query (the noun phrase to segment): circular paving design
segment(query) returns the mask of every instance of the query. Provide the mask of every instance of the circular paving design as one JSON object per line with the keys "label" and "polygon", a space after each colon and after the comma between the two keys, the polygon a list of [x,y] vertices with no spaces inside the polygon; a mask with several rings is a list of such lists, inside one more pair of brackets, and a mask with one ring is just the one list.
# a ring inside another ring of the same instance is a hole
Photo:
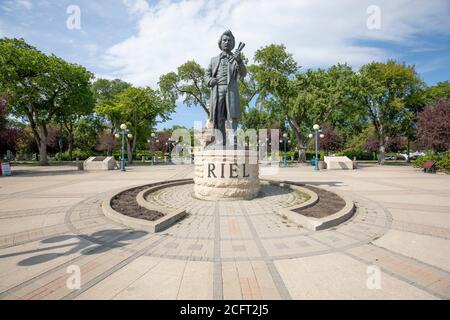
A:
{"label": "circular paving design", "polygon": [[[376,203],[360,198],[351,197],[356,205],[355,215],[348,221],[336,227],[321,231],[310,231],[294,224],[276,213],[280,208],[292,206],[305,201],[293,191],[275,186],[267,185],[262,186],[262,196],[249,201],[205,201],[193,197],[193,184],[165,188],[149,195],[148,199],[151,203],[172,208],[185,209],[188,213],[185,218],[163,231],[155,234],[148,234],[142,238],[151,237],[159,240],[156,246],[152,244],[152,249],[146,251],[144,255],[174,259],[204,261],[234,261],[287,259],[324,254],[339,251],[366,244],[380,237],[389,229],[391,221],[389,213]],[[83,232],[77,230],[79,223],[71,223],[72,218],[76,221],[80,218],[79,214],[97,219],[88,221],[92,226],[106,222],[121,226],[104,216],[99,205],[105,195],[91,198],[75,206],[67,213],[66,221],[73,232],[81,235]],[[98,239],[83,235],[84,239],[100,245],[104,243]],[[126,245],[122,250],[133,251],[133,246]]]}
{"label": "circular paving design", "polygon": [[[276,187],[263,187],[263,196],[250,201],[225,201],[215,202],[196,199],[192,195],[192,184],[168,187],[152,194],[148,199],[155,204],[185,209],[188,213],[185,218],[161,232],[153,233],[130,228],[105,216],[101,205],[114,191],[87,194],[81,202],[73,203],[62,202],[63,206],[16,210],[2,215],[5,219],[44,215],[50,219],[62,215],[58,223],[19,232],[3,237],[0,246],[3,250],[3,258],[15,262],[14,279],[0,294],[0,298],[20,297],[26,299],[52,298],[69,299],[92,297],[115,298],[108,288],[121,286],[120,297],[162,297],[163,291],[170,286],[171,298],[204,297],[216,299],[233,298],[253,298],[288,299],[309,296],[308,288],[298,287],[309,283],[313,289],[322,283],[321,271],[339,269],[334,284],[341,284],[344,279],[340,279],[338,273],[344,270],[355,277],[350,279],[348,290],[359,290],[356,296],[364,295],[377,296],[351,281],[367,276],[364,265],[379,265],[388,275],[397,279],[395,286],[400,285],[399,280],[440,298],[448,298],[447,273],[441,269],[387,249],[373,241],[383,236],[387,231],[410,227],[397,221],[393,222],[390,212],[383,206],[384,201],[367,199],[363,192],[326,181],[312,181],[310,185],[333,192],[355,201],[357,213],[349,220],[331,229],[313,232],[294,225],[278,214],[278,209],[292,206],[301,201],[288,189],[280,190]],[[74,291],[64,287],[67,266],[78,265],[84,272],[82,289]],[[187,179],[188,169],[161,181]],[[430,274],[444,281],[440,287],[428,285]],[[131,188],[148,183],[147,179],[141,179],[137,184],[123,183]],[[54,199],[67,198],[67,194],[54,192]],[[191,287],[195,277],[196,284],[203,283],[201,289]],[[337,298],[348,293],[334,290]],[[39,200],[43,195],[37,193],[32,195]],[[57,187],[65,187],[67,183],[60,183]],[[404,269],[411,273],[405,277]],[[181,288],[188,288],[190,292],[184,292]],[[330,289],[322,285],[324,292]],[[397,295],[389,293],[391,298]]]}
{"label": "circular paving design", "polygon": [[[161,232],[152,234],[130,229],[105,217],[100,206],[105,195],[93,197],[71,208],[66,217],[66,222],[72,232],[79,235],[83,240],[94,245],[86,250],[94,252],[117,248],[129,256],[128,263],[142,256],[187,261],[204,261],[213,263],[213,299],[223,299],[222,266],[226,264],[252,261],[264,263],[267,267],[281,299],[290,299],[291,297],[275,265],[276,260],[292,259],[339,252],[346,253],[348,249],[366,245],[386,233],[390,228],[392,220],[389,212],[377,203],[357,195],[350,196],[356,206],[356,212],[350,220],[336,227],[321,231],[310,231],[293,224],[276,213],[278,209],[293,205],[297,201],[304,201],[285,189],[281,193],[278,187],[266,186],[262,188],[264,196],[248,201],[210,201],[200,200],[193,197],[193,184],[188,184],[162,189],[149,197],[149,201],[174,208],[184,208],[188,213],[185,218]],[[107,234],[89,235],[77,228],[86,226],[80,224],[80,219],[89,218],[90,228],[101,227],[102,224],[117,225],[118,233],[111,230]],[[122,265],[112,267],[113,272],[116,268],[120,269]],[[66,297],[73,298],[77,295],[73,294]]]}
{"label": "circular paving design", "polygon": [[[206,210],[214,210],[216,203],[215,201],[202,200],[195,197],[192,183],[184,185],[169,187],[150,193],[145,199],[153,205],[176,209],[185,209],[188,213],[195,214],[200,214]],[[276,212],[280,208],[288,207],[298,205],[306,201],[308,196],[297,191],[292,190],[274,185],[265,184],[261,184],[261,188],[258,197],[251,200],[223,200],[217,201],[220,208],[226,208],[233,207],[233,203],[243,203],[256,208],[264,207],[268,211]],[[230,215],[241,214],[238,207],[234,206],[234,209],[229,212]]]}

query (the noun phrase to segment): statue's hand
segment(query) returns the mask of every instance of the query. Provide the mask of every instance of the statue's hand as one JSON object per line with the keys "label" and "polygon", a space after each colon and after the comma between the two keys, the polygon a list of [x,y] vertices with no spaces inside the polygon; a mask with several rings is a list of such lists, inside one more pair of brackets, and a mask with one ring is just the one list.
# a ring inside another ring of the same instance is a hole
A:
{"label": "statue's hand", "polygon": [[212,87],[218,84],[218,82],[217,78],[212,78],[210,82],[210,84]]}
{"label": "statue's hand", "polygon": [[241,56],[240,52],[235,52],[233,55],[234,60],[238,62],[239,63],[241,63]]}

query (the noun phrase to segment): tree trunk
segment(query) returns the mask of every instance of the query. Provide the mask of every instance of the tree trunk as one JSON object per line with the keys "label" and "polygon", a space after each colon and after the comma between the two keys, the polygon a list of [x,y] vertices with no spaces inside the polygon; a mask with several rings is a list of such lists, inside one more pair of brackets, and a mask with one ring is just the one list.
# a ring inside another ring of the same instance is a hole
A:
{"label": "tree trunk", "polygon": [[47,130],[45,124],[41,124],[39,130],[40,128],[39,135],[39,142],[38,146],[39,150],[39,162],[41,166],[48,166],[49,164],[47,156]]}
{"label": "tree trunk", "polygon": [[302,163],[306,163],[306,147],[302,146],[302,144],[299,144],[299,158],[298,162]]}
{"label": "tree trunk", "polygon": [[68,143],[68,152],[70,161],[74,160],[73,159],[73,153],[74,139],[73,134],[69,132]]}
{"label": "tree trunk", "polygon": [[130,145],[129,139],[126,138],[125,141],[126,139],[127,155],[127,164],[129,165],[131,164],[133,160],[133,156],[131,144]]}
{"label": "tree trunk", "polygon": [[[137,130],[136,129],[133,135],[133,138],[131,148],[131,152],[132,158],[136,149],[137,134]],[[132,159],[131,160],[132,162]]]}
{"label": "tree trunk", "polygon": [[410,163],[410,140],[408,135],[407,140],[407,161],[405,162]]}
{"label": "tree trunk", "polygon": [[384,165],[385,161],[385,146],[384,137],[380,137],[379,144],[379,157],[378,162],[380,165]]}
{"label": "tree trunk", "polygon": [[294,132],[297,141],[297,145],[299,150],[299,158],[298,162],[305,163],[306,163],[306,149],[305,144],[302,138],[301,131],[299,124],[294,121],[291,121],[288,117],[288,121],[290,125]]}
{"label": "tree trunk", "polygon": [[384,131],[384,127],[381,122],[377,127],[376,125],[377,131],[377,133],[379,141],[379,147],[378,162],[380,165],[384,165],[385,161],[385,140]]}

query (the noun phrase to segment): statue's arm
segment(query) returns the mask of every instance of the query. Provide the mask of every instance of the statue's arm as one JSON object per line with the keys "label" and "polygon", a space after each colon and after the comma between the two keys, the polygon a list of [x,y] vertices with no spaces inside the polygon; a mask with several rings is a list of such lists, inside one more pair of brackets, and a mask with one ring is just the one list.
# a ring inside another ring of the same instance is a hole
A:
{"label": "statue's arm", "polygon": [[239,74],[243,79],[247,74],[247,69],[243,61],[242,60],[238,62],[238,66],[237,66]]}
{"label": "statue's arm", "polygon": [[208,66],[206,70],[205,69],[205,74],[204,79],[206,83],[209,87],[213,87],[214,85],[213,81],[214,83],[215,78],[212,77],[212,61],[211,61]]}

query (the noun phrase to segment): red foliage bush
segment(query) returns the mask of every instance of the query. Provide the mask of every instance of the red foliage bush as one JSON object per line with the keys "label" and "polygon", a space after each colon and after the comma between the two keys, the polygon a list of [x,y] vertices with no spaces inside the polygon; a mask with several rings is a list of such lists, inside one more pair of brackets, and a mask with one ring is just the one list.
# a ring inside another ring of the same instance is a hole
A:
{"label": "red foliage bush", "polygon": [[450,103],[445,100],[437,100],[426,106],[424,110],[419,114],[417,123],[418,127],[418,141],[420,146],[426,149],[430,149],[439,152],[448,150],[450,146]]}

